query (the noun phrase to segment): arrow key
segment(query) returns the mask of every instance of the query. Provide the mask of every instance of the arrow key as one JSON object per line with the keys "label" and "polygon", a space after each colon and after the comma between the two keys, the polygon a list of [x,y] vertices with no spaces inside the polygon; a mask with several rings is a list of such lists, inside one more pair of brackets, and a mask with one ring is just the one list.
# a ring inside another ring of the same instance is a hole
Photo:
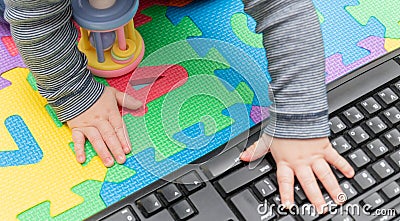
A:
{"label": "arrow key", "polygon": [[178,219],[179,220],[185,220],[192,216],[196,213],[193,207],[185,200],[181,201],[176,204],[171,208],[173,212]]}
{"label": "arrow key", "polygon": [[182,197],[182,194],[178,189],[173,183],[171,183],[167,185],[156,191],[165,199],[165,201],[169,204],[178,199]]}
{"label": "arrow key", "polygon": [[163,208],[162,205],[155,195],[156,194],[151,194],[137,201],[136,203],[142,212],[145,217],[149,217],[154,214],[161,210]]}
{"label": "arrow key", "polygon": [[205,183],[203,181],[195,171],[191,171],[177,180],[177,182],[181,184],[189,194],[190,194],[204,187],[205,185]]}

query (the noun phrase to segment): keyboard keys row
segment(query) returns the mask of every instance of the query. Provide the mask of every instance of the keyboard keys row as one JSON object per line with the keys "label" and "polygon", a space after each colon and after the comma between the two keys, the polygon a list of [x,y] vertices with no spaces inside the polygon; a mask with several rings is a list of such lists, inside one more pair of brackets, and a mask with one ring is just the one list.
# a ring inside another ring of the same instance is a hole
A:
{"label": "keyboard keys row", "polygon": [[268,172],[272,170],[272,167],[264,158],[257,166],[253,168],[249,168],[249,166],[245,166],[224,177],[216,182],[219,187],[223,190],[225,194],[228,194],[241,187],[247,184],[268,173]]}
{"label": "keyboard keys row", "polygon": [[[154,192],[136,201],[137,206],[142,212],[144,216],[148,218],[170,206],[170,210],[175,217],[179,220],[185,220],[193,216],[196,212],[196,210],[190,203],[187,199],[184,199],[184,194],[188,195],[192,194],[205,186],[205,184],[203,181],[195,171],[191,171],[176,180],[180,187],[179,189],[174,183],[169,183]],[[173,205],[171,204],[176,203]]]}

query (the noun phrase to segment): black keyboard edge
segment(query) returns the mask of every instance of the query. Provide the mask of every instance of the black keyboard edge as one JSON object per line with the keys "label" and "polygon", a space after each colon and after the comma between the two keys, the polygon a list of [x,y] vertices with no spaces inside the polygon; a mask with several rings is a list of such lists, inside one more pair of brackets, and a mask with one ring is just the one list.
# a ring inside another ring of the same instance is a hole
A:
{"label": "black keyboard edge", "polygon": [[[116,203],[109,206],[103,210],[84,220],[89,221],[100,221],[128,206],[135,214],[139,220],[148,220],[142,216],[140,211],[135,204],[137,200],[155,191],[169,182],[164,180],[174,180],[191,171],[195,171],[200,175],[203,180],[207,180],[207,178],[197,164],[193,163],[200,163],[212,158],[244,141],[248,140],[247,144],[244,147],[251,145],[255,138],[259,136],[261,128],[265,125],[265,121],[258,124],[233,139],[220,147],[199,159],[183,167],[161,179],[130,195]],[[355,93],[360,94],[365,94],[375,88],[365,87],[369,84],[362,84],[363,81],[369,81],[367,78],[377,74],[376,68],[380,68],[381,67],[389,62],[391,66],[396,65],[399,71],[400,69],[400,48],[356,70],[342,78],[329,84],[328,85],[328,98],[330,106],[330,113],[332,113],[357,99],[359,97],[351,97],[345,94]],[[384,76],[378,75],[380,77],[373,80],[380,79],[381,84],[391,81],[400,75],[400,72],[392,72]],[[395,178],[390,178],[390,179],[374,187],[365,194],[371,193],[372,190],[377,189]],[[322,220],[327,220],[329,216],[325,216]],[[399,173],[393,176],[399,178]],[[346,92],[344,94],[339,92],[341,90]],[[359,197],[350,202],[355,202]],[[331,103],[335,107],[331,108]],[[383,83],[382,79],[386,79]],[[340,100],[335,102],[335,99]],[[207,185],[211,185],[209,182]]]}

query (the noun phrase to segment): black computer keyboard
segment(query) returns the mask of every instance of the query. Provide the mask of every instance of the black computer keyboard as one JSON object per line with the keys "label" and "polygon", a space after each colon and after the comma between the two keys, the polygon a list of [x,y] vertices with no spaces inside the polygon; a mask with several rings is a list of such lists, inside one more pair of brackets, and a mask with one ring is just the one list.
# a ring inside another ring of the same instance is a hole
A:
{"label": "black computer keyboard", "polygon": [[[379,216],[363,214],[356,215],[350,211],[334,214],[319,215],[309,207],[309,211],[300,215],[291,215],[283,216],[278,210],[260,211],[260,205],[266,201],[270,204],[280,205],[280,201],[274,160],[269,154],[252,169],[238,159],[239,154],[259,137],[260,128],[255,127],[250,130],[250,137],[238,137],[230,148],[222,147],[190,165],[186,166],[151,185],[137,192],[91,217],[87,220],[120,221],[132,221],[136,220],[149,221],[191,220],[208,221],[236,221],[240,220],[259,221],[266,221],[270,220],[289,221],[329,220],[336,221],[400,220],[400,75],[400,64],[395,57],[400,54],[399,50],[368,65],[332,84],[328,88],[330,111],[331,142],[333,147],[350,162],[356,172],[353,179],[346,178],[336,169],[332,168],[348,201],[342,208],[347,209],[346,205],[370,205],[369,211],[372,213],[378,209],[386,213]],[[295,200],[297,205],[310,204],[301,187],[296,181],[295,186]],[[321,184],[320,186],[326,202],[334,203]]]}

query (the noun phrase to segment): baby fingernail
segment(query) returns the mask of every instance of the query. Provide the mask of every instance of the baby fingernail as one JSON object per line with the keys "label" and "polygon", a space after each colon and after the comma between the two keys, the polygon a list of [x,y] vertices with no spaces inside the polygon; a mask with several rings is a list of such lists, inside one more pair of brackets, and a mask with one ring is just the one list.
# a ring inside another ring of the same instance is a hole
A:
{"label": "baby fingernail", "polygon": [[108,157],[105,159],[105,163],[109,166],[112,166],[114,164],[114,160],[110,157]]}
{"label": "baby fingernail", "polygon": [[118,160],[124,161],[125,159],[126,158],[122,155],[121,154],[118,158],[120,159]]}
{"label": "baby fingernail", "polygon": [[84,163],[84,157],[82,156],[80,156],[79,155],[78,160],[80,163]]}

